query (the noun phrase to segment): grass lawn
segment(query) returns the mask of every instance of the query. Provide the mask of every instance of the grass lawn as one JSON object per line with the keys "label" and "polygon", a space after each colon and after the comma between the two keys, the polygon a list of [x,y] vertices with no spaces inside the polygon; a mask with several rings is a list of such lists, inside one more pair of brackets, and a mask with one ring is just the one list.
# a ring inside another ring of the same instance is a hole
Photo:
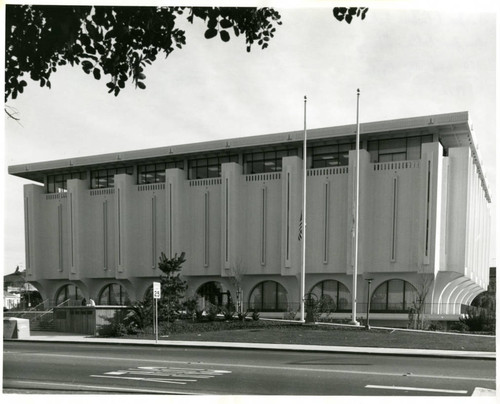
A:
{"label": "grass lawn", "polygon": [[[207,341],[263,343],[319,345],[372,347],[451,350],[495,352],[495,337],[488,336],[458,334],[446,334],[430,332],[423,333],[400,330],[385,330],[373,329],[369,330],[338,326],[289,324],[259,320],[259,321],[234,322],[192,323],[180,327],[170,325],[167,329],[161,328],[160,339],[179,341]],[[151,338],[151,336],[143,335],[139,338]]]}

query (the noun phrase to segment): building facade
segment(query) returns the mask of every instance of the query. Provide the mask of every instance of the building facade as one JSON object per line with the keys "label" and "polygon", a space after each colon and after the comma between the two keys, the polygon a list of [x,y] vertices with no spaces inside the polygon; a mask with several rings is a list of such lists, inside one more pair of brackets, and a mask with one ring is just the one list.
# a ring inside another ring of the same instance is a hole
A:
{"label": "building facade", "polygon": [[[11,166],[8,173],[35,181],[24,187],[26,257],[27,278],[52,305],[92,298],[99,304],[128,304],[142,298],[160,274],[157,262],[162,251],[168,256],[186,252],[182,274],[188,282],[188,296],[198,295],[218,305],[241,297],[245,307],[267,313],[293,311],[299,309],[300,289],[303,169],[303,131],[291,132]],[[489,205],[491,201],[467,112],[461,112],[361,124],[358,292],[358,312],[363,312],[367,299],[368,279],[372,279],[370,294],[372,311],[383,313],[406,312],[419,300],[430,315],[455,315],[478,294],[488,288],[490,218]],[[328,295],[339,313],[352,310],[353,259],[353,218],[356,124],[309,130],[307,152],[306,291],[318,298]]]}

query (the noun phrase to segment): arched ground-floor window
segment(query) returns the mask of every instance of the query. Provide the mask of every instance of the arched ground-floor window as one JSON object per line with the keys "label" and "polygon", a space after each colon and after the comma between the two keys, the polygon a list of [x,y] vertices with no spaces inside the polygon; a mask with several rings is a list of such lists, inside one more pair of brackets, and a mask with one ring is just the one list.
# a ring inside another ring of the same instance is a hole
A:
{"label": "arched ground-floor window", "polygon": [[105,286],[101,291],[98,300],[98,305],[130,305],[130,300],[127,292],[125,288],[119,284],[113,283]]}
{"label": "arched ground-floor window", "polygon": [[56,306],[66,302],[67,305],[80,305],[82,300],[83,300],[83,296],[77,286],[73,284],[66,284],[58,290],[56,297]]}
{"label": "arched ground-floor window", "polygon": [[312,288],[310,292],[315,298],[319,299],[324,298],[328,298],[333,305],[334,311],[347,311],[351,309],[351,295],[349,291],[346,286],[342,283],[335,280],[325,280],[318,283]]}
{"label": "arched ground-floor window", "polygon": [[287,311],[288,307],[287,292],[282,285],[274,281],[264,281],[255,286],[250,295],[249,302],[249,310],[266,311]]}
{"label": "arched ground-floor window", "polygon": [[408,311],[416,301],[417,297],[417,291],[413,285],[406,281],[397,279],[391,279],[378,286],[371,298],[371,311],[401,312]]}
{"label": "arched ground-floor window", "polygon": [[203,284],[198,288],[196,294],[200,296],[203,300],[202,305],[204,306],[207,302],[217,306],[225,306],[231,303],[231,297],[229,291],[224,291],[222,285],[218,282],[211,281]]}

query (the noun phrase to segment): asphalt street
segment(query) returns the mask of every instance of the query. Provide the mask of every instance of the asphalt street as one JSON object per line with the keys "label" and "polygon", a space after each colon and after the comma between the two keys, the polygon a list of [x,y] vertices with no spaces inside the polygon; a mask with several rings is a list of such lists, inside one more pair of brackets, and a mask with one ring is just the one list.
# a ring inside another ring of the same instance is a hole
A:
{"label": "asphalt street", "polygon": [[64,392],[69,393],[158,394],[279,395],[380,395],[469,396],[482,389],[495,389],[495,360],[416,357],[362,354],[299,352],[182,347],[169,347],[85,344],[4,341],[3,393],[31,392],[42,393]]}

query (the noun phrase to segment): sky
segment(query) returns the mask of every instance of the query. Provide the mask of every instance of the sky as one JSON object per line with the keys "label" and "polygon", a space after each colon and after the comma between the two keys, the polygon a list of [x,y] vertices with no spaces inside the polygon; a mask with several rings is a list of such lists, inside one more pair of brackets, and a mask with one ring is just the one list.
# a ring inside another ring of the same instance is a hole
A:
{"label": "sky", "polygon": [[[160,58],[145,70],[147,90],[136,90],[130,84],[118,97],[108,94],[104,79],[97,81],[78,68],[62,68],[51,77],[52,89],[41,88],[29,79],[25,92],[17,99],[7,101],[8,107],[17,111],[20,122],[5,118],[3,189],[4,193],[4,273],[12,273],[17,266],[24,268],[23,184],[30,182],[7,174],[7,166],[12,165],[98,154],[303,129],[303,96],[308,95],[307,126],[313,128],[356,123],[356,88],[361,89],[360,120],[366,122],[469,110],[492,197],[492,227],[496,228],[496,12],[492,8],[460,9],[399,9],[380,7],[379,2],[371,6],[365,20],[355,20],[349,25],[333,19],[331,2],[309,2],[316,7],[278,8],[283,21],[268,49],[262,50],[256,46],[247,54],[243,37],[232,37],[229,43],[203,37],[203,24],[181,24],[186,27],[187,44],[183,49],[174,51],[167,59]],[[495,237],[492,244],[490,265],[495,265]]]}

